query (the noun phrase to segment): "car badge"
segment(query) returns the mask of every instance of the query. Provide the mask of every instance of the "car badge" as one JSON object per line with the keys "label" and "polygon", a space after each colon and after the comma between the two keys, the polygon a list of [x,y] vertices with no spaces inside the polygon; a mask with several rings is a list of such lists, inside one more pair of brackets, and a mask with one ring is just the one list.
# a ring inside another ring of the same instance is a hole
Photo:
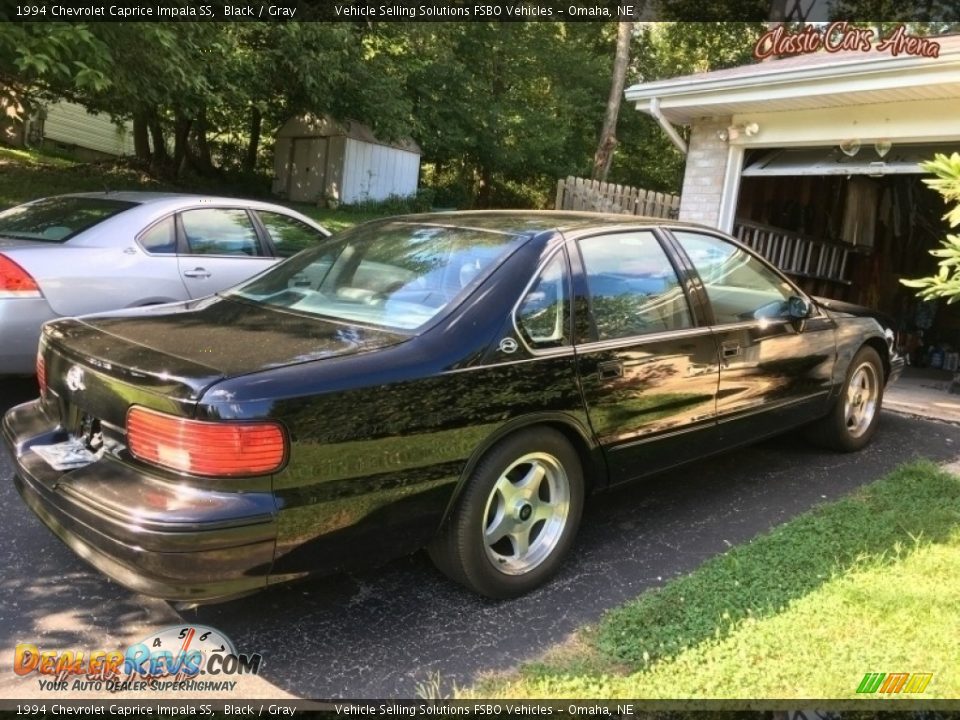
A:
{"label": "car badge", "polygon": [[499,346],[500,351],[505,353],[510,354],[514,353],[518,348],[518,343],[513,338],[509,337],[505,337],[500,341]]}
{"label": "car badge", "polygon": [[66,375],[66,382],[67,388],[73,392],[84,390],[85,386],[84,371],[80,366],[74,365],[68,371]]}

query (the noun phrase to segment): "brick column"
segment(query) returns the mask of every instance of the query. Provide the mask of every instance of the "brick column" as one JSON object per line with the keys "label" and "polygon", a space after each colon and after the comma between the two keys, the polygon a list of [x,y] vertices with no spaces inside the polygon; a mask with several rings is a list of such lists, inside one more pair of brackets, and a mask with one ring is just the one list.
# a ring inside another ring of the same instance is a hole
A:
{"label": "brick column", "polygon": [[717,133],[731,125],[731,117],[714,118],[698,118],[692,123],[678,219],[706,224],[717,227],[719,223],[719,217],[724,179],[727,171],[728,144],[719,138]]}

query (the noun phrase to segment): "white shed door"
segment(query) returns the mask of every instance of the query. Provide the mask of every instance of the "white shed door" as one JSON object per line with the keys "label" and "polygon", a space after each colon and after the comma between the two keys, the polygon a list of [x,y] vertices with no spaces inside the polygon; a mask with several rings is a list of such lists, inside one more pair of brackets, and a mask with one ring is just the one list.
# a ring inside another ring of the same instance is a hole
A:
{"label": "white shed door", "polygon": [[327,138],[293,138],[293,160],[291,168],[289,194],[289,200],[304,202],[314,202],[321,198],[324,190],[327,147]]}

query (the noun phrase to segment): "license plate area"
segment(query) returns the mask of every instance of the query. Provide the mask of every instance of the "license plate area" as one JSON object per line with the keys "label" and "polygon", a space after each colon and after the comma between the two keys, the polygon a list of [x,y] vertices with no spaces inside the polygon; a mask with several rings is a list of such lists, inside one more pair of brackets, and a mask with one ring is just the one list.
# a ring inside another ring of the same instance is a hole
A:
{"label": "license plate area", "polygon": [[83,412],[78,418],[70,437],[66,440],[58,443],[30,446],[33,451],[55,470],[63,472],[84,467],[96,461],[102,456],[104,447],[101,425],[100,420]]}

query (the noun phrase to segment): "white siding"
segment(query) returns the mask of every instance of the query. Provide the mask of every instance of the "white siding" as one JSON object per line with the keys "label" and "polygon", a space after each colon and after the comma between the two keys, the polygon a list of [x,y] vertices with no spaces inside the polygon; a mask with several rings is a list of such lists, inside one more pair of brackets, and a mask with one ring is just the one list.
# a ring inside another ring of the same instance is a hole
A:
{"label": "white siding", "polygon": [[59,102],[48,106],[44,126],[44,138],[51,140],[116,156],[134,154],[132,123],[128,121],[119,127],[105,114],[92,115],[82,105],[66,102]]}
{"label": "white siding", "polygon": [[415,194],[417,190],[420,159],[418,154],[400,149],[365,142],[347,137],[345,150],[341,196],[341,201],[345,203],[353,203],[365,200],[381,200],[391,195],[405,196]]}

